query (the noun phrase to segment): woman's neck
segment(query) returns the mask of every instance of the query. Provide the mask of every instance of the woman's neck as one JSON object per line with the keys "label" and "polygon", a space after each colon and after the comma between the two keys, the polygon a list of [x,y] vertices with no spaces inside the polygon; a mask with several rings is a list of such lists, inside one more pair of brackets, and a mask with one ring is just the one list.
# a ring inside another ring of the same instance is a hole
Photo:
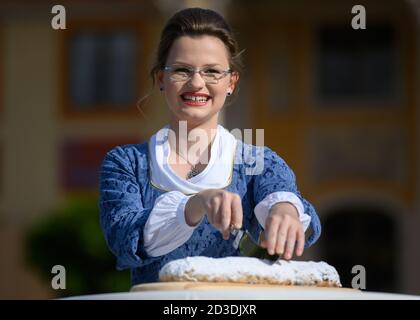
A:
{"label": "woman's neck", "polygon": [[191,163],[196,163],[200,161],[203,163],[210,158],[210,147],[217,132],[218,122],[209,122],[198,125],[192,125],[185,121],[180,121],[176,120],[170,122],[170,127],[169,142],[172,150],[174,151],[183,158],[188,160]]}

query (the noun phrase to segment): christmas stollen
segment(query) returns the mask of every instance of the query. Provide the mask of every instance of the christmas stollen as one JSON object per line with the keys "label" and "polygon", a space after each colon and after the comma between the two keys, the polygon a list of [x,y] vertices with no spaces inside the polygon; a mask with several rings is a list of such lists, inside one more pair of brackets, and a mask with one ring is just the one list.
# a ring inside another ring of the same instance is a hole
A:
{"label": "christmas stollen", "polygon": [[341,287],[340,278],[335,268],[325,262],[301,261],[288,261],[279,259],[275,262],[248,257],[237,257],[215,258],[197,256],[174,260],[163,266],[159,273],[159,278],[161,282],[187,281],[198,282],[212,282],[256,284],[293,285],[331,287]]}

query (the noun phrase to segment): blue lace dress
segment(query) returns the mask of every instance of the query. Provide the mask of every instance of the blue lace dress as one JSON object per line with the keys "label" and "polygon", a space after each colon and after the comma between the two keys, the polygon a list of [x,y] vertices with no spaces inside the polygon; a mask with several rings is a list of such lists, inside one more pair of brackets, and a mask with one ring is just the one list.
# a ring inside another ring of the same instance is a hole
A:
{"label": "blue lace dress", "polygon": [[[131,269],[132,285],[158,281],[158,273],[162,266],[172,260],[192,256],[222,257],[236,256],[240,253],[232,247],[233,237],[229,240],[223,240],[221,233],[212,226],[205,217],[195,229],[191,237],[182,245],[168,254],[157,257],[151,257],[145,252],[143,244],[143,230],[156,199],[166,191],[158,189],[150,183],[150,172],[148,152],[148,143],[116,147],[107,153],[102,163],[100,175],[100,222],[108,246],[117,259],[117,270]],[[253,211],[256,205],[268,195],[277,191],[286,191],[295,193],[303,203],[305,213],[311,216],[310,226],[306,232],[307,237],[305,247],[311,246],[320,236],[321,228],[319,219],[312,205],[301,196],[296,185],[294,173],[280,157],[268,147],[264,147],[264,165],[262,171],[256,175],[248,174],[255,164],[247,160],[248,156],[256,153],[257,147],[242,142],[238,140],[230,185],[224,189],[239,194],[242,200],[243,212],[243,225],[256,240],[262,229],[257,220]]]}

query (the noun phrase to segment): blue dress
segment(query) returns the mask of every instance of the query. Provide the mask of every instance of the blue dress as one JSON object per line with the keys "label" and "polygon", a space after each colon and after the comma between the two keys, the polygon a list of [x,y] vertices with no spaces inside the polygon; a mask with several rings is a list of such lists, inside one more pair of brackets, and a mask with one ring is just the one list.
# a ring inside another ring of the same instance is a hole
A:
{"label": "blue dress", "polygon": [[[156,199],[166,191],[158,189],[150,183],[150,171],[148,151],[148,143],[118,146],[107,153],[102,163],[100,175],[100,222],[108,246],[117,259],[117,269],[121,270],[129,268],[131,272],[132,285],[142,283],[158,281],[158,274],[163,265],[172,260],[192,256],[223,257],[240,255],[232,246],[233,236],[228,240],[223,239],[221,233],[212,226],[205,217],[187,241],[182,245],[168,254],[157,257],[151,257],[145,252],[143,244],[143,230]],[[268,147],[264,147],[264,164],[262,172],[257,175],[249,175],[250,170],[256,165],[248,161],[249,155],[256,154],[258,147],[238,141],[231,182],[224,190],[236,193],[241,196],[243,211],[243,225],[256,240],[262,229],[257,220],[253,211],[256,205],[268,195],[277,191],[286,191],[295,193],[303,203],[305,213],[311,216],[310,226],[306,232],[307,236],[305,247],[311,246],[320,236],[321,228],[319,219],[313,206],[301,196],[297,188],[294,173],[280,157]]]}

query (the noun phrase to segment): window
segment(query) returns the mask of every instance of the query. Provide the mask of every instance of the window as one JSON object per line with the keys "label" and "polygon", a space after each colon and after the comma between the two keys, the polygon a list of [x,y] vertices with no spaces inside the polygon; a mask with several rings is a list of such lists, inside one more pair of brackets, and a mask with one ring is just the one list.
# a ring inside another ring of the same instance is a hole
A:
{"label": "window", "polygon": [[148,52],[144,33],[141,31],[147,29],[135,23],[122,23],[113,21],[108,23],[74,23],[73,27],[64,32],[63,59],[63,72],[62,103],[64,107],[64,112],[71,115],[102,114],[110,113],[115,114],[136,113],[135,105],[140,96],[144,93],[143,89],[148,72],[146,62]]}
{"label": "window", "polygon": [[[323,107],[333,106],[329,102],[350,102],[352,107],[357,107],[357,102],[384,102],[395,101],[398,97],[398,64],[396,32],[391,25],[373,25],[364,30],[356,31],[349,27],[322,27],[317,34],[317,95]],[[366,104],[358,104],[361,106]]]}
{"label": "window", "polygon": [[86,108],[93,108],[99,105],[114,106],[118,108],[128,107],[130,102],[136,99],[137,74],[136,62],[137,52],[135,35],[131,32],[120,32],[99,33],[81,32],[73,36],[70,43],[70,71],[69,75],[70,93],[70,97],[73,104],[78,110],[82,110]]}
{"label": "window", "polygon": [[353,266],[358,265],[364,266],[366,271],[366,290],[373,291],[395,292],[398,290],[397,285],[397,275],[398,251],[397,235],[395,223],[387,213],[376,207],[364,206],[347,206],[338,208],[328,213],[327,217],[323,219],[323,232],[324,236],[321,242],[321,246],[324,250],[323,259],[336,268],[339,274],[344,287],[351,287],[352,278],[356,275],[351,273]]}
{"label": "window", "polygon": [[117,139],[104,141],[99,139],[84,139],[82,141],[75,138],[64,141],[61,147],[60,154],[60,172],[61,170],[60,181],[61,186],[65,191],[74,192],[86,192],[97,191],[99,187],[99,177],[101,164],[107,152],[116,146],[132,143],[138,143],[139,139],[131,137]]}

